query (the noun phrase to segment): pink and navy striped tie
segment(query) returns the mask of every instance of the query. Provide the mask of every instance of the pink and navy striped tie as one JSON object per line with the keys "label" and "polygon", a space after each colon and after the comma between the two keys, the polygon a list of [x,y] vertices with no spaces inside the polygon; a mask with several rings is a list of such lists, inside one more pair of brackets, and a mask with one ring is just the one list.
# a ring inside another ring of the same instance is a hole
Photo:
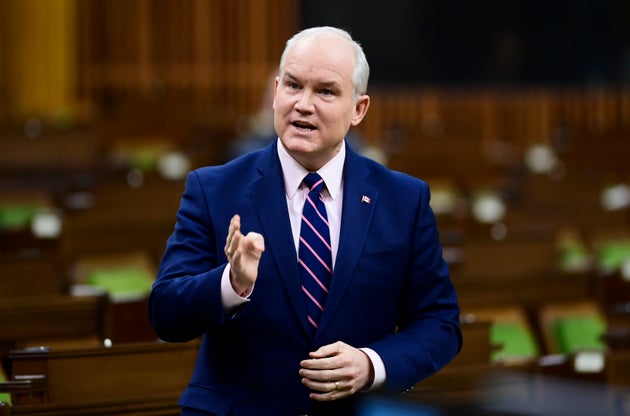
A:
{"label": "pink and navy striped tie", "polygon": [[309,173],[303,181],[310,190],[303,208],[298,255],[299,268],[302,285],[302,290],[305,296],[306,311],[308,320],[313,334],[318,326],[320,317],[324,307],[332,274],[332,256],[329,231],[326,209],[320,194],[325,185],[322,178],[316,173]]}

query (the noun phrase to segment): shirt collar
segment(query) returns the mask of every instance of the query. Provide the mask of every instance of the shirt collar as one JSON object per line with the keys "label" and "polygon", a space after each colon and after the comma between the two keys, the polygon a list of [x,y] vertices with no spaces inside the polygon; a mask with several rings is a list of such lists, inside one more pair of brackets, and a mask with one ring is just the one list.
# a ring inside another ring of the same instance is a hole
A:
{"label": "shirt collar", "polygon": [[[292,199],[302,182],[308,171],[292,158],[279,138],[277,148],[284,179],[285,189],[288,198]],[[328,192],[333,200],[337,197],[341,189],[343,168],[346,153],[345,140],[340,151],[329,161],[321,168],[317,171],[325,182]]]}

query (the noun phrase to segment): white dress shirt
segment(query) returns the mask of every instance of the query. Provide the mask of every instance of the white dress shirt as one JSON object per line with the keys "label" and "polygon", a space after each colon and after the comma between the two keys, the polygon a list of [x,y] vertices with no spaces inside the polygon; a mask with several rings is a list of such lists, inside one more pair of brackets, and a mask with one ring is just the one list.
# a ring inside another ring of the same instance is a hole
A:
{"label": "white dress shirt", "polygon": [[[343,169],[346,151],[344,142],[339,153],[317,171],[324,181],[326,186],[321,195],[326,207],[330,233],[333,268],[334,269],[339,242],[343,195]],[[298,253],[301,219],[303,206],[309,191],[308,187],[302,184],[303,179],[309,172],[290,156],[282,142],[278,140],[278,153],[283,173],[287,204],[295,247],[295,252]],[[230,273],[229,263],[223,272],[221,284],[222,303],[226,312],[230,313],[248,300],[251,290],[247,297],[242,297],[233,290],[229,277]],[[368,348],[360,348],[371,360],[374,370],[374,381],[369,390],[375,389],[383,385],[386,379],[385,367],[379,355],[374,351]]]}

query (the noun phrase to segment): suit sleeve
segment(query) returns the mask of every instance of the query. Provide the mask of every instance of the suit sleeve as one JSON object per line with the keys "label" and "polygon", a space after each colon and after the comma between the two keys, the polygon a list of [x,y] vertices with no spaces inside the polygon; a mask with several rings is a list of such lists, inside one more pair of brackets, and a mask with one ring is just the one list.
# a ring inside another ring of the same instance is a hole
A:
{"label": "suit sleeve", "polygon": [[215,232],[202,185],[197,172],[192,172],[187,177],[185,190],[182,197],[174,231],[167,241],[166,248],[154,283],[149,298],[149,314],[150,320],[159,337],[164,341],[175,342],[187,342],[211,330],[213,326],[221,323],[225,317],[221,302],[221,276],[226,264],[218,264],[217,247]]}

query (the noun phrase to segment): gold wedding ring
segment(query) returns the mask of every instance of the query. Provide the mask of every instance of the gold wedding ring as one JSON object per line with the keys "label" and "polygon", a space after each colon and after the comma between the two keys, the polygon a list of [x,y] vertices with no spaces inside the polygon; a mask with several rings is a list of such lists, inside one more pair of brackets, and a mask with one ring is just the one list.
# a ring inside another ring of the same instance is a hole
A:
{"label": "gold wedding ring", "polygon": [[335,390],[338,390],[336,391],[340,390],[341,385],[339,381],[337,381],[333,384],[335,384]]}

